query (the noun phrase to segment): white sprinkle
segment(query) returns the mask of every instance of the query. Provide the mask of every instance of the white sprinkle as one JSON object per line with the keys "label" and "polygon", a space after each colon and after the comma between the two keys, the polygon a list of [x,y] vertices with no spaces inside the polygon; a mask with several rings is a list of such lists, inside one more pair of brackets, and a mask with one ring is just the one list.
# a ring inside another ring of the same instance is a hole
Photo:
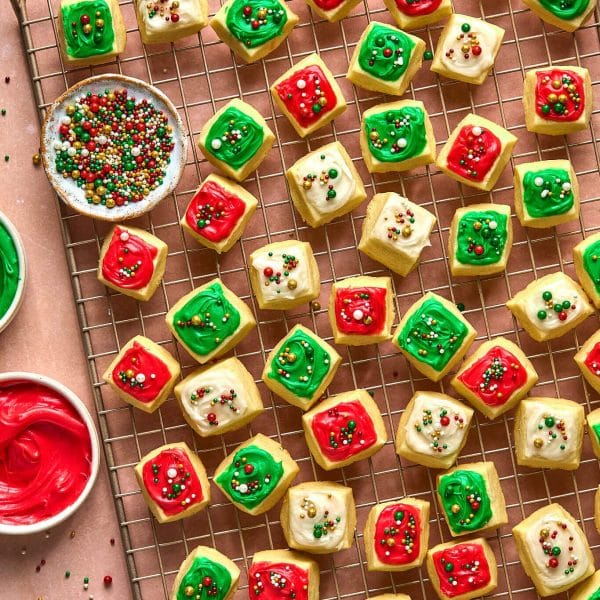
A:
{"label": "white sprinkle", "polygon": [[361,321],[363,319],[364,315],[363,311],[359,309],[356,309],[353,313],[353,319],[357,321]]}
{"label": "white sprinkle", "polygon": [[61,150],[62,148],[62,142],[58,140],[56,140],[53,145],[54,149],[57,150]]}
{"label": "white sprinkle", "polygon": [[177,475],[177,469],[174,467],[170,467],[167,471],[167,475],[170,479],[174,479]]}
{"label": "white sprinkle", "polygon": [[399,138],[397,142],[397,145],[401,148],[405,148],[407,145],[407,140],[404,138]]}
{"label": "white sprinkle", "polygon": [[566,192],[570,191],[572,186],[571,185],[569,182],[564,182],[562,186],[562,190]]}
{"label": "white sprinkle", "polygon": [[305,89],[306,85],[306,81],[303,79],[299,79],[296,84],[298,89]]}
{"label": "white sprinkle", "polygon": [[218,150],[221,148],[222,144],[221,140],[217,138],[216,138],[212,140],[211,145],[212,149],[214,150]]}
{"label": "white sprinkle", "polygon": [[536,177],[534,181],[535,186],[540,187],[543,185],[544,181],[542,177]]}
{"label": "white sprinkle", "polygon": [[130,237],[128,232],[126,231],[122,231],[119,237],[120,237],[120,240],[124,242],[128,241],[129,237]]}
{"label": "white sprinkle", "polygon": [[104,145],[108,142],[108,138],[104,135],[101,135],[97,136],[96,140],[99,145]]}
{"label": "white sprinkle", "polygon": [[496,229],[498,225],[496,221],[490,221],[488,225],[489,229],[494,230]]}
{"label": "white sprinkle", "polygon": [[67,151],[68,156],[72,157],[73,156],[76,154],[76,149],[73,147],[69,147]]}
{"label": "white sprinkle", "polygon": [[85,148],[81,150],[81,156],[85,157],[89,156],[89,151]]}
{"label": "white sprinkle", "polygon": [[244,483],[240,484],[238,489],[240,493],[244,494],[248,492],[248,485]]}
{"label": "white sprinkle", "polygon": [[474,126],[472,129],[472,132],[474,136],[480,136],[482,133],[482,128],[478,126]]}
{"label": "white sprinkle", "polygon": [[140,373],[136,375],[136,381],[139,383],[144,383],[146,379],[145,375],[142,373]]}
{"label": "white sprinkle", "polygon": [[131,152],[132,156],[136,157],[140,155],[141,153],[141,151],[139,147],[135,146],[131,149]]}

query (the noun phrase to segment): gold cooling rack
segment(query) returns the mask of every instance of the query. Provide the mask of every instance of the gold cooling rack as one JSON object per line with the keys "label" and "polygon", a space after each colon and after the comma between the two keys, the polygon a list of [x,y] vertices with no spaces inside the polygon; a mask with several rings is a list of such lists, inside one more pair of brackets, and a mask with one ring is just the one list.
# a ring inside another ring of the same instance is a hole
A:
{"label": "gold cooling rack", "polygon": [[[293,324],[304,323],[329,341],[332,337],[325,309],[331,282],[355,274],[388,274],[381,266],[356,252],[365,206],[317,230],[305,227],[291,206],[283,172],[302,154],[334,139],[340,140],[353,158],[370,194],[395,189],[435,213],[439,221],[419,268],[407,278],[394,277],[397,310],[401,314],[428,289],[465,305],[465,314],[483,340],[502,334],[520,343],[541,376],[535,394],[566,397],[583,403],[587,410],[600,406],[600,399],[582,381],[572,357],[578,347],[598,326],[597,315],[568,335],[549,343],[535,343],[516,325],[503,303],[533,278],[561,269],[574,276],[571,249],[584,236],[600,230],[600,45],[598,15],[573,35],[547,27],[518,0],[454,0],[456,11],[484,18],[507,31],[492,77],[480,88],[438,78],[424,65],[406,95],[426,102],[440,147],[461,118],[471,110],[501,124],[520,138],[512,163],[553,158],[571,158],[580,180],[583,201],[580,220],[550,230],[524,230],[514,218],[515,242],[506,273],[482,279],[450,278],[446,257],[448,226],[456,207],[479,200],[512,204],[512,168],[508,168],[493,192],[481,194],[460,186],[431,167],[399,175],[369,175],[361,159],[358,143],[359,115],[383,97],[352,87],[343,75],[358,38],[371,18],[392,22],[380,0],[366,0],[337,25],[315,19],[302,0],[290,2],[301,22],[277,51],[255,65],[244,65],[207,29],[174,45],[144,47],[139,39],[132,0],[121,2],[128,30],[126,52],[113,64],[67,72],[57,50],[56,0],[12,0],[20,22],[39,114],[68,86],[91,74],[117,72],[145,79],[165,92],[177,106],[193,140],[206,119],[231,98],[240,97],[257,107],[277,134],[278,142],[246,186],[261,202],[240,243],[221,258],[184,236],[178,222],[199,180],[211,170],[193,143],[178,191],[135,225],[149,229],[170,245],[165,279],[150,303],[139,303],[106,289],[95,279],[99,246],[109,227],[60,207],[63,237],[98,414],[134,597],[142,600],[166,599],[181,560],[199,543],[214,546],[236,561],[243,574],[236,598],[247,598],[246,568],[256,550],[285,547],[277,508],[256,518],[237,512],[213,486],[213,505],[201,514],[183,522],[158,526],[145,506],[131,468],[145,452],[166,442],[185,440],[196,449],[210,472],[234,446],[260,431],[281,441],[301,466],[300,480],[328,477],[353,487],[358,507],[357,541],[350,550],[319,558],[322,574],[321,599],[359,599],[387,591],[404,592],[414,600],[435,598],[424,568],[393,575],[367,572],[361,529],[372,504],[408,494],[432,501],[431,544],[450,539],[446,525],[439,519],[433,495],[435,471],[397,459],[392,442],[401,412],[415,389],[449,389],[445,381],[436,386],[413,371],[391,345],[340,348],[344,361],[329,392],[361,387],[371,391],[386,421],[390,441],[377,455],[343,470],[325,474],[312,462],[303,438],[299,410],[274,397],[259,383],[268,410],[247,428],[212,440],[194,437],[172,399],[151,416],[120,403],[99,376],[128,338],[143,332],[177,355],[186,375],[195,364],[173,341],[164,323],[165,312],[183,295],[217,274],[254,309],[259,326],[235,351],[258,381],[266,354]],[[581,521],[598,559],[600,539],[593,525],[593,496],[600,478],[600,471],[586,439],[581,467],[574,473],[517,468],[513,454],[512,413],[490,422],[478,415],[459,461],[489,460],[497,464],[512,525],[549,501],[559,501]],[[570,137],[536,137],[525,130],[521,100],[524,71],[551,63],[588,66],[596,91],[596,104],[590,128]],[[323,283],[319,306],[286,312],[258,310],[249,286],[245,256],[261,245],[288,237],[309,241],[315,250]],[[268,85],[290,65],[316,49],[335,74],[348,102],[348,111],[308,140],[300,140],[271,103]],[[489,537],[499,564],[499,585],[492,598],[529,599],[538,598],[520,565],[508,525]],[[417,32],[434,49],[441,27],[437,25]],[[218,0],[209,1],[211,14],[218,10]]]}

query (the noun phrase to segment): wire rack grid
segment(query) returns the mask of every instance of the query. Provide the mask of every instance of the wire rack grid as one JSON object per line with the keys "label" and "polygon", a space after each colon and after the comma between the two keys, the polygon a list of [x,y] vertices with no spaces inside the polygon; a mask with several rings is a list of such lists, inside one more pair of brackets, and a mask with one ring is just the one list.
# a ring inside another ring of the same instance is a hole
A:
{"label": "wire rack grid", "polygon": [[[381,0],[366,0],[336,25],[315,19],[302,0],[289,2],[301,21],[281,48],[259,63],[245,66],[208,29],[173,45],[144,47],[139,39],[132,0],[120,2],[127,26],[127,50],[115,63],[67,72],[57,49],[56,2],[45,0],[12,0],[21,27],[40,119],[49,103],[70,85],[90,74],[117,72],[145,79],[165,92],[175,103],[193,140],[206,119],[231,98],[240,97],[257,107],[277,134],[277,144],[246,186],[261,202],[240,243],[220,258],[184,236],[178,222],[200,179],[211,170],[193,143],[177,193],[134,224],[149,229],[170,245],[165,279],[153,299],[143,305],[102,287],[95,277],[99,248],[108,226],[71,212],[59,203],[64,242],[134,598],[148,600],[167,598],[180,561],[198,544],[208,544],[226,553],[243,571],[236,599],[248,596],[246,571],[255,550],[286,547],[279,523],[279,506],[255,519],[236,511],[214,487],[212,506],[195,518],[159,527],[148,513],[131,469],[143,454],[163,443],[184,440],[198,452],[210,474],[223,457],[250,435],[260,432],[280,440],[302,467],[298,480],[334,479],[354,488],[359,524],[352,549],[318,559],[321,570],[321,598],[361,598],[387,591],[407,593],[415,600],[435,597],[424,568],[397,575],[367,572],[361,528],[373,503],[409,495],[432,502],[430,545],[451,539],[434,502],[435,472],[400,459],[394,453],[395,430],[404,406],[416,389],[449,390],[446,382],[436,385],[414,372],[392,346],[339,348],[344,360],[329,391],[335,393],[358,387],[371,391],[386,421],[390,441],[372,459],[326,474],[312,461],[303,438],[299,411],[270,394],[259,379],[266,355],[293,324],[304,323],[330,342],[331,334],[326,312],[317,305],[287,312],[259,311],[250,289],[245,257],[260,245],[293,237],[311,242],[321,271],[323,306],[332,282],[350,275],[388,273],[356,250],[365,206],[315,231],[302,224],[291,207],[283,171],[304,153],[337,138],[352,156],[369,193],[396,190],[433,211],[439,221],[419,268],[405,278],[393,276],[397,310],[400,315],[428,289],[466,306],[465,314],[478,331],[478,342],[502,334],[519,343],[541,376],[534,394],[572,398],[592,409],[600,405],[600,398],[583,382],[572,359],[579,346],[598,326],[597,317],[552,343],[535,343],[516,325],[503,303],[533,278],[558,270],[574,275],[571,249],[580,239],[600,229],[598,137],[600,114],[597,101],[589,129],[568,138],[535,137],[524,129],[521,99],[525,70],[551,63],[588,66],[599,99],[600,49],[598,14],[574,35],[548,28],[517,0],[454,0],[456,12],[479,16],[507,29],[492,77],[479,88],[438,78],[423,66],[406,95],[426,102],[440,148],[462,116],[472,111],[502,124],[520,138],[511,163],[554,158],[572,159],[583,192],[580,220],[549,230],[525,230],[514,218],[515,241],[505,274],[478,279],[451,278],[446,261],[448,226],[457,207],[477,201],[512,203],[512,173],[509,167],[492,193],[478,193],[454,183],[431,166],[402,174],[369,175],[362,162],[358,141],[360,113],[385,98],[351,86],[344,76],[354,46],[370,19],[392,22]],[[248,427],[221,437],[200,440],[187,427],[173,398],[150,416],[122,404],[101,380],[101,373],[131,336],[142,332],[167,348],[179,359],[185,376],[195,363],[170,337],[163,316],[179,297],[216,275],[253,307],[259,327],[234,350],[255,377],[268,409]],[[569,474],[517,467],[513,452],[512,412],[490,423],[477,414],[460,461],[493,460],[501,477],[511,525],[552,500],[560,502],[580,520],[595,554],[600,546],[600,537],[593,527],[593,498],[600,476],[587,436],[580,470]],[[300,140],[271,102],[268,85],[292,64],[316,49],[334,73],[349,104],[346,112],[307,140]],[[491,597],[524,600],[538,598],[529,580],[523,573],[508,526],[487,537],[499,563],[498,587]],[[433,49],[442,27],[438,25],[417,32]],[[218,0],[209,1],[211,15],[219,8]]]}

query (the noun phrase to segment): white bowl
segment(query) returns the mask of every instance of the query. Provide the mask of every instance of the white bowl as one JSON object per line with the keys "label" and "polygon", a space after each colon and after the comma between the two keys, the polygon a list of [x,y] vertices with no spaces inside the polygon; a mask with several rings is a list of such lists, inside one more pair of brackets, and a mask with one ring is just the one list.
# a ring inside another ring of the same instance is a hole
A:
{"label": "white bowl", "polygon": [[100,450],[98,434],[90,414],[80,398],[65,386],[53,379],[39,374],[24,372],[7,372],[0,374],[0,388],[4,382],[13,381],[26,381],[42,385],[60,394],[72,405],[85,424],[89,432],[92,458],[90,468],[90,476],[79,497],[69,506],[62,511],[51,517],[35,523],[19,525],[0,523],[0,534],[13,535],[23,535],[36,533],[47,530],[61,523],[71,516],[82,504],[88,496],[96,480],[99,468]]}
{"label": "white bowl", "polygon": [[19,263],[20,276],[15,295],[11,304],[6,313],[0,317],[0,332],[7,327],[14,317],[20,307],[23,297],[23,293],[26,276],[26,260],[23,243],[20,236],[11,221],[0,211],[0,222],[8,232],[14,242]]}
{"label": "white bowl", "polygon": [[[137,217],[149,211],[175,189],[183,171],[187,155],[187,138],[183,124],[176,109],[170,100],[158,89],[140,80],[116,74],[106,74],[88,78],[79,82],[67,90],[47,109],[46,116],[42,129],[41,144],[41,152],[44,168],[50,182],[61,199],[69,206],[81,214],[102,220],[114,222]],[[152,102],[155,107],[167,115],[171,126],[174,145],[163,183],[139,202],[108,208],[101,204],[91,204],[85,199],[84,190],[76,185],[73,179],[63,177],[55,168],[56,151],[53,145],[57,138],[61,119],[66,116],[66,107],[86,92],[103,93],[107,88],[116,89],[125,89],[138,99],[146,99]]]}

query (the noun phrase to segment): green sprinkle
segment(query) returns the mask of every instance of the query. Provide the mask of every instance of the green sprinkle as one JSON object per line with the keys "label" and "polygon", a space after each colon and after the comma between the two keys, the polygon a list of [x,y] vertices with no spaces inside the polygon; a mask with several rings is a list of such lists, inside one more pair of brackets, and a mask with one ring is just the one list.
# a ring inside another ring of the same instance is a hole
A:
{"label": "green sprinkle", "polygon": [[71,574],[71,572],[67,570],[65,573],[65,578],[69,578]]}
{"label": "green sprinkle", "polygon": [[430,50],[426,50],[423,56],[425,60],[429,61],[433,59],[434,55],[434,53]]}

